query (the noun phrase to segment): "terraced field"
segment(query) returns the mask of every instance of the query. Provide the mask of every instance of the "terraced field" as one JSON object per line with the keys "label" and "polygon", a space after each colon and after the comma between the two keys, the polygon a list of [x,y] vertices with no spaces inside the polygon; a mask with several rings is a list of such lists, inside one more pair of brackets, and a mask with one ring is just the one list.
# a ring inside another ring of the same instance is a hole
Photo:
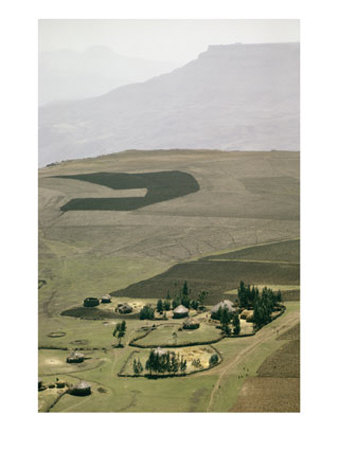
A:
{"label": "terraced field", "polygon": [[[263,286],[273,286],[278,285],[283,286],[294,286],[296,289],[288,289],[288,295],[285,295],[285,299],[291,299],[292,291],[296,291],[299,284],[299,240],[293,240],[273,244],[254,246],[244,250],[207,256],[196,261],[175,265],[165,272],[149,279],[133,284],[122,290],[113,291],[111,295],[135,298],[164,297],[168,290],[173,296],[186,280],[191,288],[193,296],[197,296],[199,291],[205,289],[209,292],[206,303],[213,304],[227,291],[235,290],[242,279],[248,283]],[[285,260],[278,261],[283,255]],[[294,259],[290,263],[288,259]]]}

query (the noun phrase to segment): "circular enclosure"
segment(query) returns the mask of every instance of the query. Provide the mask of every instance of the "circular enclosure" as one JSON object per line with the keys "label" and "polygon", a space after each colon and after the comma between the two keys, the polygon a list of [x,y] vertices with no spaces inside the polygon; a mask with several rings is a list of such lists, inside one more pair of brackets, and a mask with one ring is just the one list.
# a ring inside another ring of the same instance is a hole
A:
{"label": "circular enclosure", "polygon": [[52,332],[47,335],[48,337],[55,338],[63,337],[67,334],[65,332],[59,331],[57,332]]}

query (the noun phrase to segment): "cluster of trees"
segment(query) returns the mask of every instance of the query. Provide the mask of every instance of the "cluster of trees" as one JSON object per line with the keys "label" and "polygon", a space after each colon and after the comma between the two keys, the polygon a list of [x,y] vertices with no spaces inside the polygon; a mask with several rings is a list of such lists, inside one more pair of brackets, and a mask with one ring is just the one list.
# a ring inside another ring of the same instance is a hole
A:
{"label": "cluster of trees", "polygon": [[166,312],[177,307],[182,304],[187,308],[192,308],[196,310],[203,305],[206,298],[207,298],[208,292],[204,291],[199,292],[197,299],[191,299],[190,297],[191,291],[186,280],[184,282],[182,287],[172,300],[170,294],[168,290],[165,300],[159,299],[157,302],[156,308],[154,308],[150,305],[146,305],[141,309],[140,314],[140,320],[153,320],[155,315],[155,310],[162,315],[165,320],[166,316]]}
{"label": "cluster of trees", "polygon": [[139,358],[137,359],[139,360],[134,359],[133,362],[133,370],[135,375],[139,375],[142,374],[143,370],[144,370]]}
{"label": "cluster of trees", "polygon": [[230,313],[228,309],[225,307],[220,307],[217,311],[213,313],[212,318],[213,318],[220,321],[222,331],[227,335],[230,336],[231,334],[231,329],[230,324],[232,324],[232,330],[234,335],[239,335],[241,329],[240,325],[240,321],[238,313]]}
{"label": "cluster of trees", "polygon": [[116,325],[113,332],[113,336],[117,338],[119,342],[118,341],[118,346],[120,347],[122,346],[121,343],[122,338],[125,336],[126,330],[126,321],[124,320],[121,322],[116,324]]}
{"label": "cluster of trees", "polygon": [[145,367],[149,372],[151,376],[154,373],[158,374],[169,373],[173,373],[175,374],[179,372],[185,373],[187,366],[187,361],[180,355],[173,352],[168,351],[164,353],[160,353],[152,349],[146,362]]}
{"label": "cluster of trees", "polygon": [[271,321],[271,314],[275,307],[281,304],[282,300],[282,295],[280,290],[275,293],[271,289],[264,287],[261,293],[258,288],[248,285],[246,286],[242,280],[237,291],[238,293],[239,306],[242,308],[252,308],[254,311],[253,317],[253,321],[256,327],[259,328]]}
{"label": "cluster of trees", "polygon": [[234,336],[235,335],[239,335],[241,329],[240,325],[240,321],[238,313],[230,313],[226,307],[219,309],[218,313],[222,331],[228,336],[232,335],[231,334],[231,331],[230,324],[232,324],[232,328]]}
{"label": "cluster of trees", "polygon": [[150,305],[146,305],[141,309],[140,314],[140,320],[153,320],[155,315],[155,310]]}
{"label": "cluster of trees", "polygon": [[187,281],[184,281],[182,288],[176,293],[173,299],[171,299],[170,292],[167,292],[166,300],[162,303],[162,299],[161,301],[163,306],[163,310],[169,310],[171,304],[171,308],[174,309],[178,306],[182,304],[184,306],[189,309],[191,308],[197,310],[201,306],[203,306],[206,299],[208,295],[207,291],[203,290],[199,292],[197,299],[191,299],[191,290],[188,285]]}
{"label": "cluster of trees", "polygon": [[[243,308],[253,308],[256,302],[261,296],[259,289],[254,286],[250,286],[250,284],[246,285],[242,280],[237,290],[238,294],[239,306]],[[268,296],[270,301],[275,305],[276,305],[282,302],[282,295],[279,289],[275,294],[272,290],[265,287],[262,292],[262,295]]]}
{"label": "cluster of trees", "polygon": [[271,321],[271,314],[275,307],[281,300],[281,296],[274,294],[271,290],[265,287],[262,291],[261,295],[258,296],[254,304],[254,308],[253,321],[256,327],[259,328],[265,325]]}
{"label": "cluster of trees", "polygon": [[159,299],[157,303],[156,310],[159,314],[161,314],[166,311],[169,311],[171,308],[170,300],[169,299],[165,299],[163,302],[162,299]]}

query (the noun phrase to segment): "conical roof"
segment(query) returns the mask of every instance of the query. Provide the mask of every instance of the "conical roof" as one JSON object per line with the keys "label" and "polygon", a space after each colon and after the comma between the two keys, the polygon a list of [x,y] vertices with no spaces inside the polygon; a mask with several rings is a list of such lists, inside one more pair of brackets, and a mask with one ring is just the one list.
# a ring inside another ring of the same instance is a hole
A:
{"label": "conical roof", "polygon": [[189,309],[184,306],[182,304],[178,306],[172,311],[175,313],[183,314],[184,313],[188,313],[189,311]]}
{"label": "conical roof", "polygon": [[234,312],[235,310],[233,303],[231,300],[224,300],[213,306],[213,307],[211,310],[212,313],[216,313],[220,308],[222,309],[226,308],[229,312]]}

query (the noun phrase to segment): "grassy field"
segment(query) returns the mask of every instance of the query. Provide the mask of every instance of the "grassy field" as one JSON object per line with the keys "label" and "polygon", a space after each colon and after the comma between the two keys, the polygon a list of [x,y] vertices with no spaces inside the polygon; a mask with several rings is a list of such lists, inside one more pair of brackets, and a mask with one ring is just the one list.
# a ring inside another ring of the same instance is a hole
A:
{"label": "grassy field", "polygon": [[254,412],[300,412],[300,330],[299,323],[277,338],[283,345],[266,358],[257,370],[257,376],[248,378],[242,388],[236,404],[233,406],[232,411],[239,412],[243,411]]}
{"label": "grassy field", "polygon": [[[182,280],[188,279],[195,294],[201,287],[210,289],[209,304],[214,303],[228,291],[236,288],[240,279],[253,284],[291,287],[292,299],[299,300],[299,272],[296,243],[299,236],[299,154],[291,152],[242,152],[192,151],[136,152],[131,151],[92,159],[65,162],[39,171],[39,279],[44,281],[39,284],[39,373],[46,383],[62,377],[72,384],[84,379],[92,384],[92,396],[81,398],[66,394],[60,397],[52,388],[39,393],[40,411],[228,411],[235,405],[244,382],[256,373],[262,362],[287,342],[278,339],[277,330],[280,326],[285,330],[299,320],[299,302],[288,301],[286,313],[253,336],[236,339],[225,339],[214,345],[223,357],[222,363],[213,369],[183,378],[156,380],[121,378],[117,375],[133,350],[127,343],[144,332],[141,327],[153,325],[151,321],[127,320],[127,332],[122,349],[113,348],[117,341],[111,334],[118,318],[114,317],[96,320],[85,320],[60,315],[64,310],[81,307],[84,297],[93,296],[98,297],[109,292],[128,290],[128,295],[123,294],[120,301],[142,299],[146,302],[165,296],[167,287],[175,290]],[[129,211],[61,211],[62,206],[77,198],[107,198],[125,195],[136,197],[146,193],[137,189],[123,192],[91,182],[73,179],[74,175],[105,173],[142,173],[179,171],[191,175],[201,188],[196,192]],[[74,348],[83,348],[91,358],[77,367],[68,368],[63,359]],[[142,287],[143,295],[133,293],[134,286]],[[60,337],[51,337],[53,332],[66,333]]]}

